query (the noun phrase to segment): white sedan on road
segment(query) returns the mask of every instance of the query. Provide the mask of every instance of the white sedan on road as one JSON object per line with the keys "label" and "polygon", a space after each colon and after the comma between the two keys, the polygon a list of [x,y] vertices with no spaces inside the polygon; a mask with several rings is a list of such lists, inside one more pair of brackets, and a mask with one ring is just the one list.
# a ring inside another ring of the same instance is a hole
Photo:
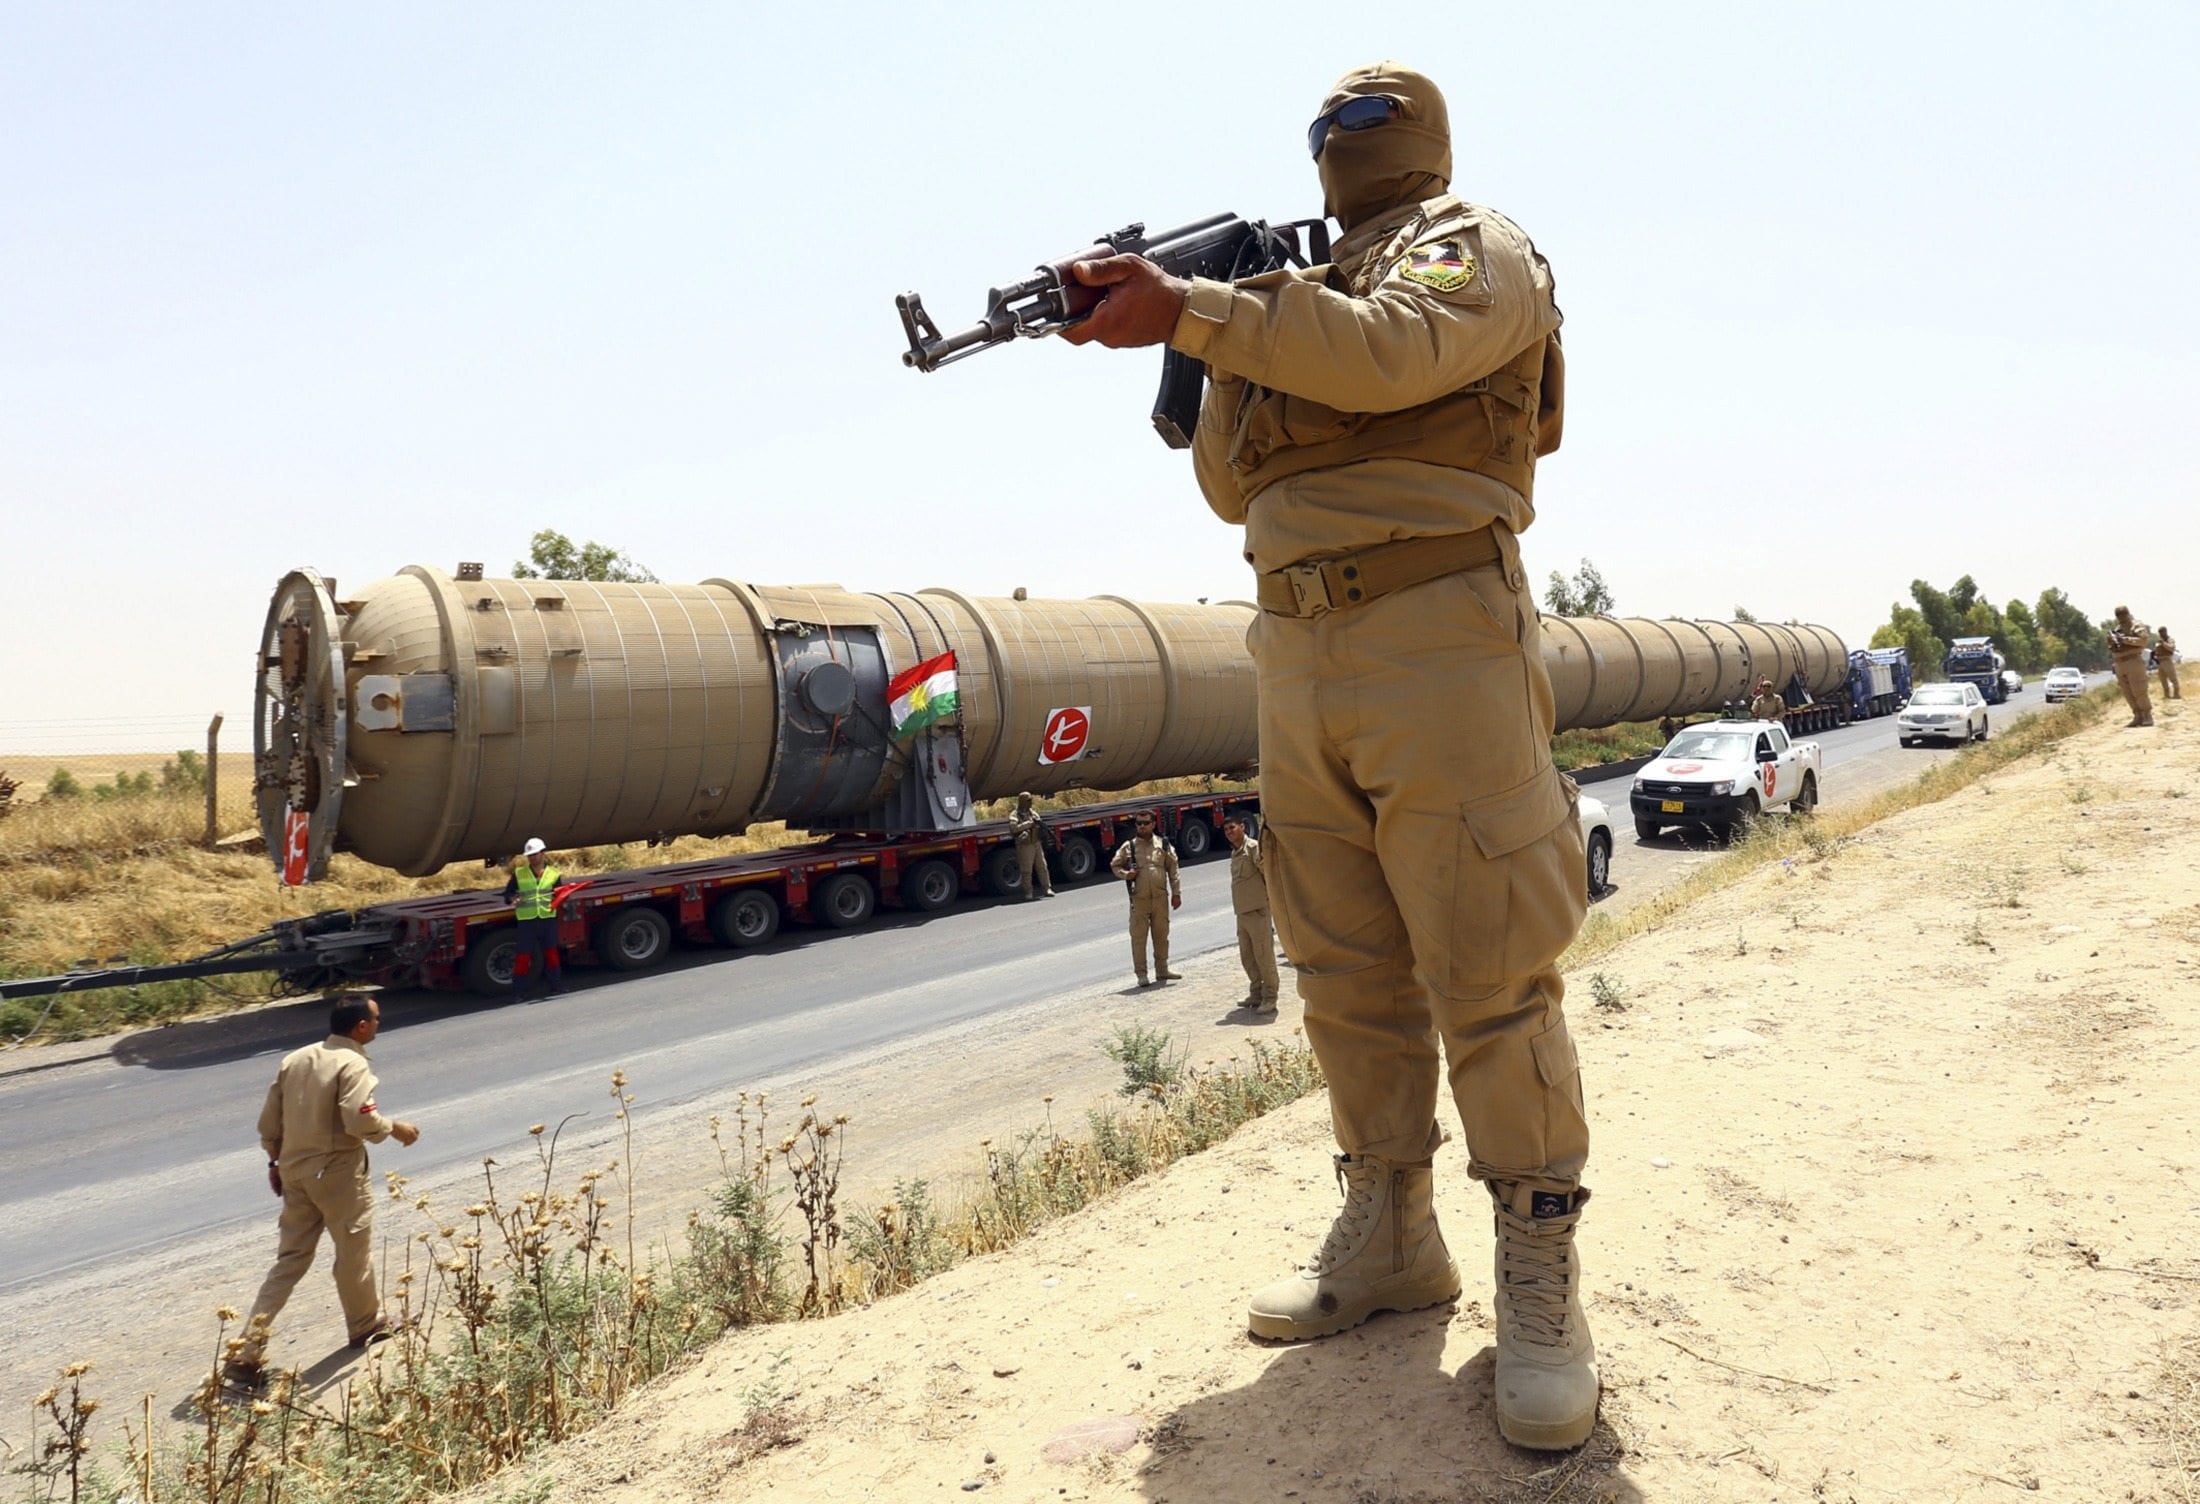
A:
{"label": "white sedan on road", "polygon": [[2047,702],[2052,703],[2078,698],[2084,693],[2085,681],[2083,672],[2074,666],[2061,666],[2051,670],[2046,677],[2044,684],[2044,695]]}
{"label": "white sedan on road", "polygon": [[1989,733],[1988,711],[1984,697],[1975,685],[1967,683],[1938,683],[1916,687],[1898,719],[1898,735],[1901,745],[1908,748],[1926,740],[1985,741]]}

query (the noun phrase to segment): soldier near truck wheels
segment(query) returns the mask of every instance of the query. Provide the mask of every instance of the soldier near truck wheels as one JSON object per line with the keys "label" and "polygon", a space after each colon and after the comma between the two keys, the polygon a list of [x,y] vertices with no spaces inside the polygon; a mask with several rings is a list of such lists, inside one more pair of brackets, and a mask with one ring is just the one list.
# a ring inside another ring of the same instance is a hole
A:
{"label": "soldier near truck wheels", "polygon": [[1462,1286],[1435,1219],[1431,1188],[1442,1039],[1474,1177],[1489,1186],[1497,1228],[1495,1401],[1500,1433],[1520,1446],[1570,1449],[1591,1435],[1600,1391],[1573,1252],[1588,1145],[1582,1090],[1554,963],[1586,914],[1584,855],[1571,785],[1550,762],[1554,701],[1516,536],[1532,523],[1535,461],[1558,447],[1564,407],[1560,322],[1550,267],[1519,225],[1450,193],[1451,147],[1444,97],[1426,76],[1386,62],[1348,73],[1321,104],[1308,136],[1329,211],[1344,227],[1333,265],[1226,282],[1173,277],[1134,255],[1076,264],[1078,280],[1107,290],[1096,311],[1062,338],[1117,348],[1165,343],[1204,362],[1211,380],[1192,447],[1196,478],[1216,514],[1243,526],[1260,609],[1248,637],[1258,681],[1266,875],[1285,952],[1297,964],[1307,1032],[1329,1084],[1345,1204],[1307,1266],[1252,1296],[1248,1323],[1257,1336],[1297,1340],[1343,1331],[1376,1313],[1454,1301]]}
{"label": "soldier near truck wheels", "polygon": [[1031,792],[1020,792],[1009,822],[1014,839],[1019,877],[1023,899],[1029,901],[1040,896],[1052,897],[1055,893],[1045,851],[1046,830],[1043,819],[1035,809]]}

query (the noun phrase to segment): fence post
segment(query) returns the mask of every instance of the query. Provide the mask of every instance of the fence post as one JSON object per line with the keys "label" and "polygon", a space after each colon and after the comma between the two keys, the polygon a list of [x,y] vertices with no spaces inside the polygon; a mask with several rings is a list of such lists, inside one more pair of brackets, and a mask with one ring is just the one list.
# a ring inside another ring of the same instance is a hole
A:
{"label": "fence post", "polygon": [[218,837],[217,814],[218,788],[218,736],[224,717],[218,713],[213,716],[207,731],[206,774],[205,846],[209,850],[214,849]]}

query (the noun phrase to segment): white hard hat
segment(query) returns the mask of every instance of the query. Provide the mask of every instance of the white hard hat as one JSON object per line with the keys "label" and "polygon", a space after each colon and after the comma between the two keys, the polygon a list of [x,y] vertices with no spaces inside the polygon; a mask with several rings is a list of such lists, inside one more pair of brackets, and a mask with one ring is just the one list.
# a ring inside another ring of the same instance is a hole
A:
{"label": "white hard hat", "polygon": [[539,838],[531,838],[525,844],[522,855],[531,856],[545,852],[547,848],[545,842]]}

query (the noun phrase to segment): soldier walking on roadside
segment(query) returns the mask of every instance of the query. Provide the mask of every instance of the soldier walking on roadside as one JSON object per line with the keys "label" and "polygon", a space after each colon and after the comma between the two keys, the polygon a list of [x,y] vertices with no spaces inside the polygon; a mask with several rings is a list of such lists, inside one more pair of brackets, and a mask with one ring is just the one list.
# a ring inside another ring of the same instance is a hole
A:
{"label": "soldier walking on roadside", "polygon": [[2181,689],[2176,663],[2176,646],[2166,625],[2158,628],[2158,636],[2151,650],[2164,700],[2181,699]]}
{"label": "soldier walking on roadside", "polygon": [[1388,62],[1347,73],[1322,103],[1307,137],[1331,213],[1344,228],[1329,264],[1229,282],[1171,277],[1140,256],[1112,256],[1074,268],[1105,299],[1065,340],[1123,348],[1163,343],[1204,362],[1211,379],[1191,454],[1211,509],[1243,528],[1260,610],[1247,636],[1257,678],[1266,878],[1330,1097],[1345,1204],[1308,1266],[1252,1296],[1248,1324],[1258,1337],[1314,1339],[1384,1312],[1455,1301],[1462,1286],[1433,1214],[1436,1093],[1447,1072],[1471,1156],[1468,1173],[1489,1186],[1496,1228],[1494,1402],[1501,1435],[1521,1446],[1570,1449],[1591,1436],[1600,1391],[1574,1251],[1589,1141],[1581,1085],[1555,964],[1586,915],[1585,862],[1572,785],[1551,764],[1554,700],[1517,537],[1532,522],[1535,461],[1559,447],[1564,377],[1552,272],[1525,232],[1502,214],[1453,196],[1447,105],[1427,76]]}
{"label": "soldier walking on roadside", "polygon": [[2126,728],[2153,726],[2145,660],[2150,634],[2146,625],[2135,620],[2128,606],[2118,605],[2115,609],[2115,619],[2107,635],[2115,676],[2133,716]]}
{"label": "soldier walking on roadside", "polygon": [[1119,846],[1110,865],[1114,875],[1127,883],[1130,891],[1129,933],[1134,969],[1140,986],[1148,986],[1147,943],[1150,934],[1153,954],[1153,979],[1163,982],[1181,979],[1169,966],[1170,911],[1181,906],[1182,896],[1178,859],[1173,847],[1156,831],[1155,815],[1142,812],[1134,817],[1135,834]]}
{"label": "soldier walking on roadside", "polygon": [[1248,837],[1243,819],[1233,815],[1224,820],[1224,834],[1231,848],[1230,864],[1232,900],[1236,917],[1239,953],[1249,981],[1249,994],[1242,1005],[1257,1012],[1277,1009],[1281,990],[1261,843]]}
{"label": "soldier walking on roadside", "polygon": [[1029,792],[1018,793],[1016,808],[1009,821],[1014,838],[1021,889],[1024,902],[1040,896],[1054,897],[1054,889],[1044,847],[1046,832],[1043,820],[1034,807],[1034,796]]}
{"label": "soldier walking on roadside", "polygon": [[335,1277],[351,1348],[363,1349],[393,1333],[381,1314],[372,1242],[373,1197],[365,1145],[392,1137],[407,1147],[418,1141],[419,1129],[409,1122],[384,1116],[376,1105],[377,1082],[364,1051],[379,1031],[379,1005],[374,999],[346,998],[332,1006],[327,1039],[286,1055],[263,1103],[258,1124],[271,1189],[282,1198],[277,1255],[253,1303],[245,1328],[223,1364],[223,1379],[232,1386],[254,1392],[263,1387],[266,1346],[271,1325],[312,1263],[324,1229],[335,1248]]}

